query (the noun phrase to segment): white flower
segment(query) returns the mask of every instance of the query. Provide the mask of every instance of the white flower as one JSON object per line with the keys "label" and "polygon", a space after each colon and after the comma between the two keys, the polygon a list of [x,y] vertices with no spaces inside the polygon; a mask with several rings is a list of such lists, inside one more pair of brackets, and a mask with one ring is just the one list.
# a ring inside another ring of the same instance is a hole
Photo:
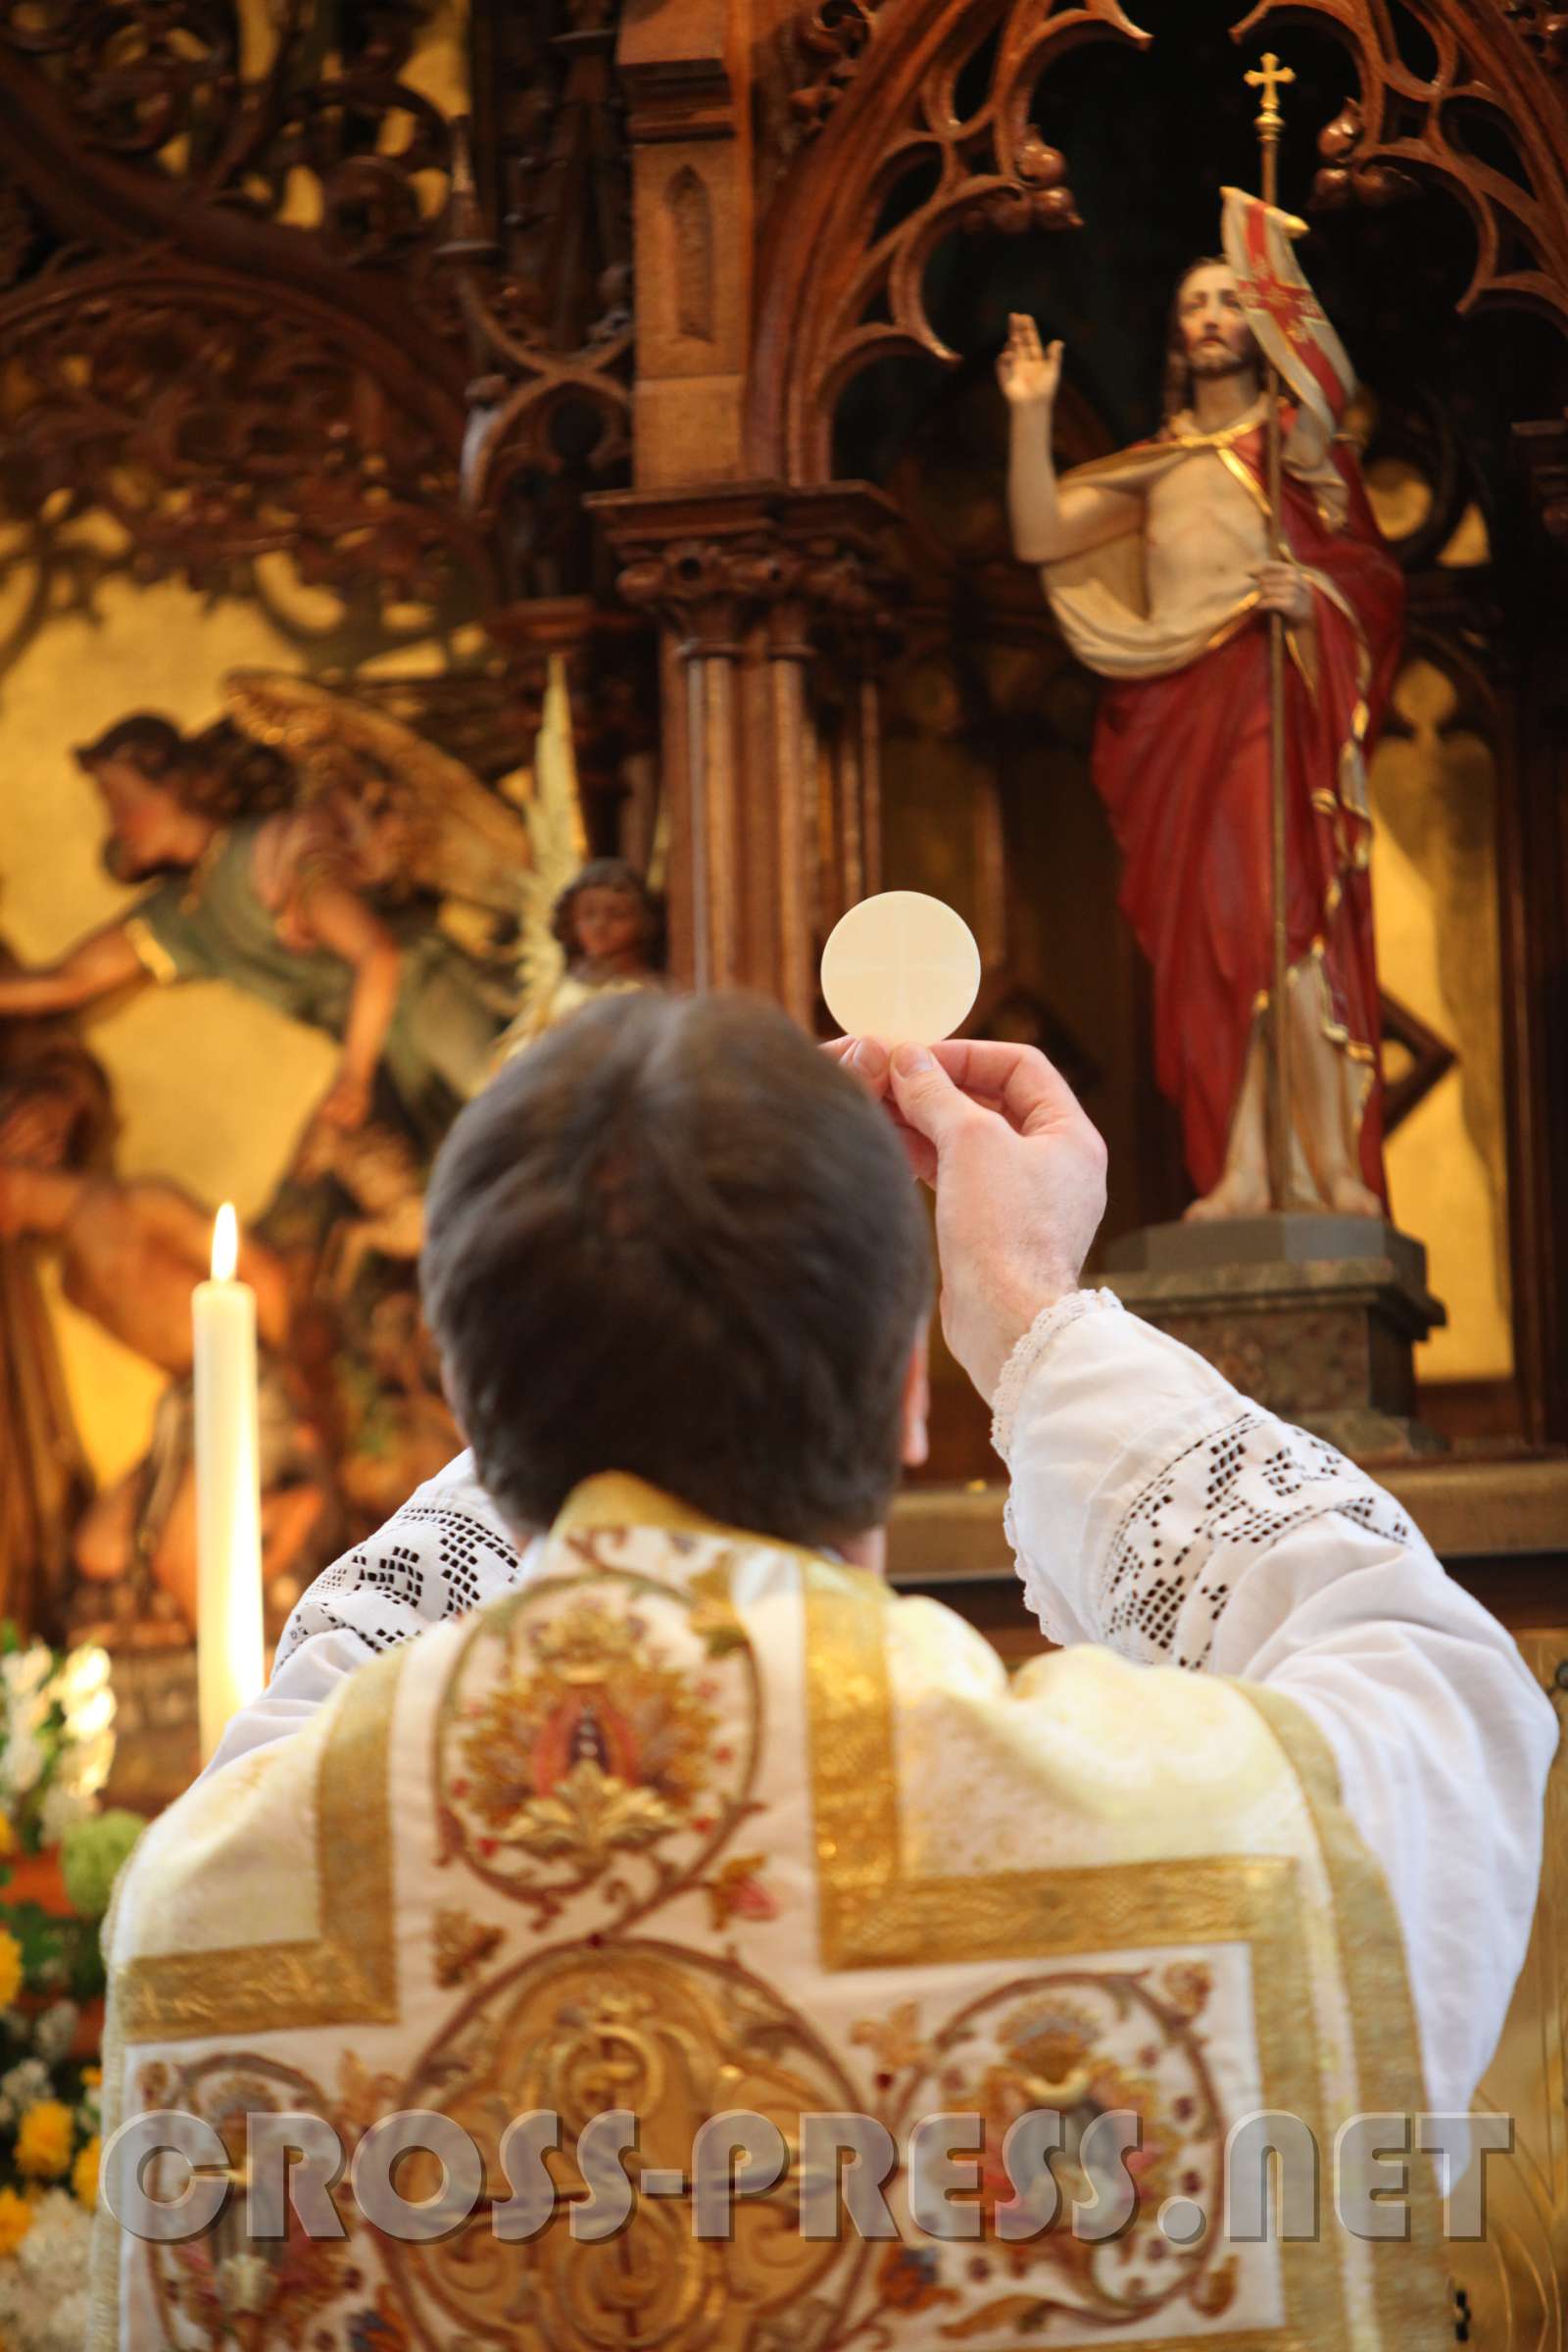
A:
{"label": "white flower", "polygon": [[64,2297],[50,2315],[40,2339],[40,2352],[79,2352],[86,2339],[90,2309],[90,2301],[86,2288],[78,2287],[74,2292]]}
{"label": "white flower", "polygon": [[7,2124],[15,2123],[25,2109],[47,2094],[51,2086],[48,2069],[37,2058],[29,2057],[12,2068],[0,2080],[0,2120]]}
{"label": "white flower", "polygon": [[58,1845],[70,1828],[92,1815],[95,1809],[93,1796],[79,1789],[57,1782],[45,1790],[39,1805],[39,1822],[43,1843],[47,1846]]}
{"label": "white flower", "polygon": [[[72,1651],[63,1662],[55,1683],[56,1694],[70,1724],[74,1713],[104,1690],[110,1682],[111,1664],[107,1651],[98,1645],[84,1644]],[[113,1714],[113,1695],[111,1691],[109,1711]]]}
{"label": "white flower", "polygon": [[34,2045],[40,2060],[51,2067],[68,2054],[74,2041],[78,2021],[78,2012],[74,2004],[67,1999],[54,2004],[38,2018],[34,2032]]}
{"label": "white flower", "polygon": [[30,1729],[13,1730],[0,1750],[0,1781],[16,1795],[25,1795],[37,1785],[44,1768],[43,1752]]}
{"label": "white flower", "polygon": [[52,1671],[53,1659],[51,1651],[42,1644],[33,1644],[27,1648],[0,1656],[0,1684],[3,1688],[8,1708],[13,1708],[40,1693]]}
{"label": "white flower", "polygon": [[99,1734],[91,1740],[82,1744],[79,1750],[78,1779],[83,1791],[96,1794],[108,1780],[116,1752],[116,1736],[112,1728]]}
{"label": "white flower", "polygon": [[35,2299],[32,2311],[19,2314],[18,2333],[25,2352],[78,2352],[84,2338],[86,2310],[85,2280],[92,2230],[91,2217],[68,2192],[54,2188],[39,2199],[31,2227],[16,2257],[16,2264]]}
{"label": "white flower", "polygon": [[24,2347],[31,2343],[32,2337],[31,2313],[36,2300],[15,2258],[0,2261],[0,2328],[8,2341]]}
{"label": "white flower", "polygon": [[67,1713],[67,1738],[75,1742],[90,1742],[111,1729],[116,1716],[116,1702],[113,1690],[105,1686],[83,1696]]}

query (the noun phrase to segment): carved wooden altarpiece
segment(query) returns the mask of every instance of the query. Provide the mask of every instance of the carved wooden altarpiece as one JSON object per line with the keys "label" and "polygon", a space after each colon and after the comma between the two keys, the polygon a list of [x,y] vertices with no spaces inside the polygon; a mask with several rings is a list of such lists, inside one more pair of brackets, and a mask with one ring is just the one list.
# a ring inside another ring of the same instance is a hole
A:
{"label": "carved wooden altarpiece", "polygon": [[[1155,321],[1173,261],[1160,217],[1213,218],[1219,178],[1247,172],[1250,111],[1239,72],[1263,41],[1299,45],[1286,200],[1311,210],[1377,410],[1370,445],[1414,502],[1396,542],[1411,583],[1411,656],[1426,682],[1393,729],[1482,749],[1494,781],[1502,1216],[1514,1368],[1486,1407],[1516,1452],[1568,1441],[1568,1250],[1551,1180],[1568,1159],[1568,15],[1540,0],[1265,0],[1228,40],[1242,1],[1049,0],[4,0],[0,7],[0,506],[33,589],[7,616],[6,660],[65,605],[89,595],[73,529],[91,515],[137,577],[270,598],[278,563],[362,612],[403,608],[481,626],[485,655],[416,697],[422,725],[489,775],[527,756],[551,652],[568,656],[586,823],[595,848],[649,852],[662,818],[675,971],[697,985],[748,981],[813,1020],[817,948],[839,910],[879,882],[953,874],[983,942],[987,1021],[1049,1044],[1111,1134],[1123,1226],[1181,1205],[1151,1084],[1137,968],[1114,930],[1107,846],[1066,787],[1084,775],[1088,700],[985,500],[988,372],[1002,315],[1045,276],[1102,344],[1060,404],[1066,454],[1086,457],[1150,424],[1115,330],[1084,295],[1091,258]],[[1544,2084],[1506,2246],[1468,2266],[1478,2343],[1561,2347],[1568,2164],[1562,2107],[1561,1850],[1510,2055]],[[1548,1459],[1417,1497],[1483,1592],[1519,1625],[1553,1626],[1546,1586]],[[1412,1009],[1391,1021],[1409,1116],[1453,1066],[1456,1043]],[[937,1509],[926,1533],[982,1570],[1001,1541],[990,1496]],[[984,1474],[983,1431],[958,1417],[942,1471]],[[1110,244],[1115,172],[1136,180],[1143,216]],[[1040,745],[1062,793],[1053,830],[1038,818]],[[929,837],[913,865],[902,830],[921,791]],[[1074,941],[1099,956],[1090,987],[1065,989]],[[1548,1679],[1568,1637],[1541,1635],[1534,1654]]]}

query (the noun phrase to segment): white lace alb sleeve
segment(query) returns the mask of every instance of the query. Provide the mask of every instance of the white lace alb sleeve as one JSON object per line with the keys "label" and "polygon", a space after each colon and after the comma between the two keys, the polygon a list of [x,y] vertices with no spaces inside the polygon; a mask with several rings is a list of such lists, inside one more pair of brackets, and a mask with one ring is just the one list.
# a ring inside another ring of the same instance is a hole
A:
{"label": "white lace alb sleeve", "polygon": [[471,1453],[466,1451],[418,1489],[374,1536],[321,1572],[295,1606],[277,1645],[276,1668],[281,1668],[302,1642],[325,1633],[348,1633],[376,1655],[427,1626],[464,1613],[517,1580],[520,1550],[477,1478]]}
{"label": "white lace alb sleeve", "polygon": [[471,1453],[465,1452],[421,1486],[373,1537],[323,1570],[297,1603],[280,1637],[270,1683],[258,1698],[233,1717],[206,1770],[210,1773],[299,1729],[353,1671],[383,1651],[447,1619],[454,1618],[524,1578],[528,1564],[475,1475]]}
{"label": "white lace alb sleeve", "polygon": [[1492,2054],[1524,1954],[1539,1882],[1544,1789],[1557,1740],[1556,1717],[1504,1629],[1446,1575],[1397,1502],[1339,1452],[1241,1396],[1209,1364],[1100,1294],[1076,1312],[1066,1300],[1025,1342],[997,1436],[1012,1470],[1007,1522],[1027,1598],[1051,1638],[1098,1641],[1134,1659],[1242,1677],[1281,1691],[1309,1714],[1334,1750],[1345,1806],[1383,1868],[1399,1914],[1434,2108],[1463,2112]]}

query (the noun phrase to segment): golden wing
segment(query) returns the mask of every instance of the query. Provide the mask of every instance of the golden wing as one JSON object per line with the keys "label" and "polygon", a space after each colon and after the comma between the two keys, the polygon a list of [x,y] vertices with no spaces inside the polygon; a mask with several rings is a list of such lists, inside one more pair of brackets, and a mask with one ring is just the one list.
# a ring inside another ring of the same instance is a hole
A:
{"label": "golden wing", "polygon": [[516,912],[520,883],[531,862],[530,828],[460,761],[397,719],[305,678],[270,671],[240,669],[227,673],[222,690],[226,710],[243,732],[285,753],[300,772],[307,801],[346,787],[363,789],[379,776],[404,799],[414,823],[409,881],[435,894],[505,914]]}
{"label": "golden wing", "polygon": [[565,957],[551,926],[555,904],[586,859],[586,844],[576,773],[569,697],[564,658],[553,654],[534,760],[534,790],[525,814],[532,860],[521,878],[518,976],[521,992],[520,1024],[528,1025],[543,1013],[564,975]]}

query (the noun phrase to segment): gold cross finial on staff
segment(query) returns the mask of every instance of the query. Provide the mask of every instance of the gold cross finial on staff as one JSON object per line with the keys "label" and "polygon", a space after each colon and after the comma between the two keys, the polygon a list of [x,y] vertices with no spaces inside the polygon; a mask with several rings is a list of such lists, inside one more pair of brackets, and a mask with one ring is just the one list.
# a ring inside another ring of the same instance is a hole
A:
{"label": "gold cross finial on staff", "polygon": [[1293,83],[1297,79],[1294,70],[1282,66],[1275,52],[1270,51],[1264,56],[1260,70],[1249,71],[1245,76],[1246,84],[1263,91],[1262,108],[1255,126],[1260,133],[1277,135],[1282,128],[1284,119],[1278,104],[1278,91],[1281,86]]}

